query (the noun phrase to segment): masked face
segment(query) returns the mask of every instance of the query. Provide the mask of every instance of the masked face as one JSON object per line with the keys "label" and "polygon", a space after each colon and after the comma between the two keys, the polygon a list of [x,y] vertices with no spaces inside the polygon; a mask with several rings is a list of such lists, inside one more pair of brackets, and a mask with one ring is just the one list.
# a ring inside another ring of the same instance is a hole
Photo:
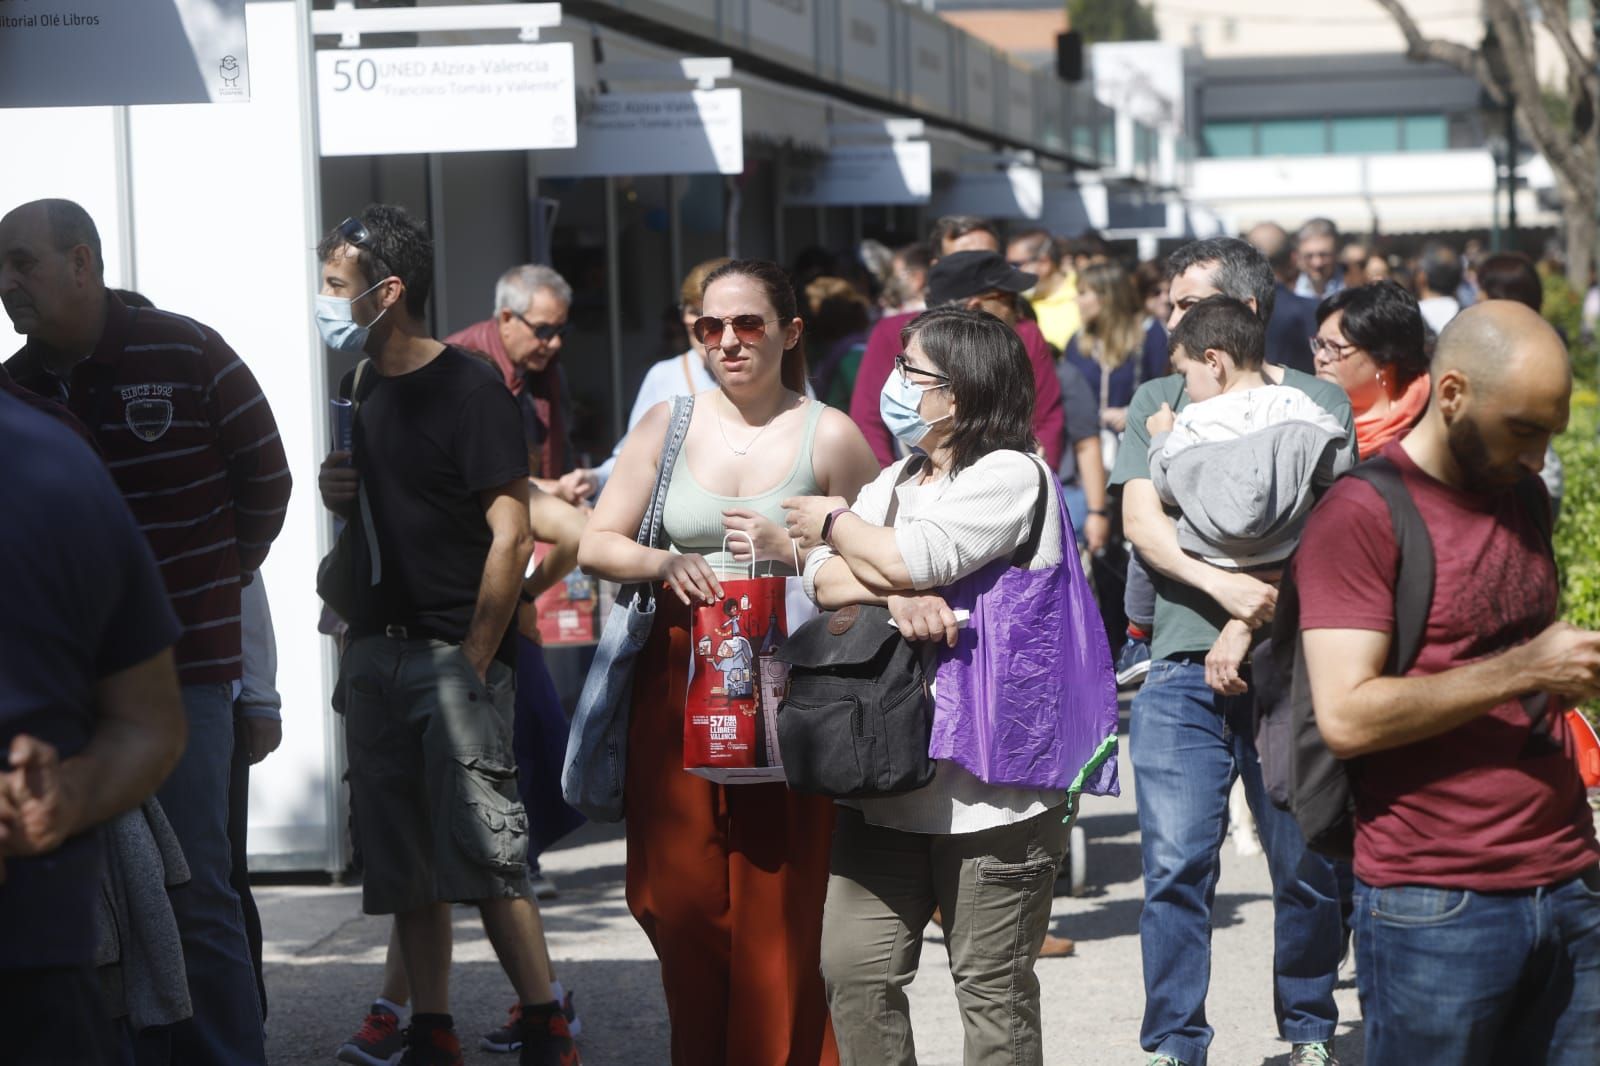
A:
{"label": "masked face", "polygon": [[364,297],[382,285],[381,281],[353,299],[320,294],[316,296],[316,322],[325,344],[331,349],[350,352],[364,351],[370,335],[370,330],[389,308],[385,308],[369,323],[363,326],[355,321],[353,307],[355,302]]}
{"label": "masked face", "polygon": [[880,413],[886,427],[906,448],[917,448],[925,439],[932,427],[954,416],[949,412],[931,421],[924,419],[921,413],[921,406],[926,393],[948,388],[949,382],[935,372],[920,369],[901,355],[880,393]]}

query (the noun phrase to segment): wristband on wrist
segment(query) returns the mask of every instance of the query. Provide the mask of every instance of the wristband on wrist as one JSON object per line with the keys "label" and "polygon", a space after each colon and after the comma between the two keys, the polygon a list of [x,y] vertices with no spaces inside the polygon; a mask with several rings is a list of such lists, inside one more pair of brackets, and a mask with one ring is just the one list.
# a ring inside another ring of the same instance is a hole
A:
{"label": "wristband on wrist", "polygon": [[1092,508],[1087,510],[1088,515],[1104,517],[1108,517],[1108,511],[1105,509],[1094,509]]}
{"label": "wristband on wrist", "polygon": [[850,513],[850,508],[837,508],[826,516],[822,525],[820,536],[821,541],[831,547],[831,535],[836,520],[839,516]]}

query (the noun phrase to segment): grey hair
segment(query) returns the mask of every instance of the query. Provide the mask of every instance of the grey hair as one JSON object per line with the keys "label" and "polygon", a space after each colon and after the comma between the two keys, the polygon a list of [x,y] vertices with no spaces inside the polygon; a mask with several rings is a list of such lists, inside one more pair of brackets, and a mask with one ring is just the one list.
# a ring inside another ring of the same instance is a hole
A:
{"label": "grey hair", "polygon": [[534,295],[541,289],[547,290],[560,302],[570,308],[572,300],[572,290],[567,281],[556,271],[548,266],[537,264],[525,264],[508,269],[496,282],[495,297],[495,310],[510,310],[520,315],[529,312]]}
{"label": "grey hair", "polygon": [[1337,227],[1331,220],[1321,217],[1316,217],[1306,221],[1300,228],[1297,234],[1297,240],[1304,240],[1309,237],[1325,237],[1337,240],[1339,235]]}
{"label": "grey hair", "polygon": [[1257,315],[1264,323],[1270,319],[1275,301],[1277,280],[1271,266],[1261,252],[1242,239],[1231,237],[1223,237],[1194,241],[1180,247],[1167,258],[1166,271],[1169,282],[1196,266],[1213,266],[1213,284],[1223,294],[1243,302],[1255,301]]}

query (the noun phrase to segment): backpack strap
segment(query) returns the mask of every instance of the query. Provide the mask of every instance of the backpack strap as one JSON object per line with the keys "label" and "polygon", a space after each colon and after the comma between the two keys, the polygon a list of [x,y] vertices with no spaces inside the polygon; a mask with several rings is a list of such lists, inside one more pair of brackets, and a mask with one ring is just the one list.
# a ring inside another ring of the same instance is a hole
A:
{"label": "backpack strap", "polygon": [[1399,469],[1391,460],[1380,456],[1357,465],[1345,475],[1365,481],[1377,491],[1389,508],[1398,558],[1395,588],[1394,634],[1384,672],[1390,676],[1401,676],[1412,666],[1420,650],[1433,597],[1435,577],[1435,556],[1431,536]]}
{"label": "backpack strap", "polygon": [[1553,529],[1554,519],[1552,503],[1539,476],[1529,476],[1517,483],[1515,490],[1520,504],[1532,518],[1540,534],[1542,546],[1547,555],[1553,555]]}

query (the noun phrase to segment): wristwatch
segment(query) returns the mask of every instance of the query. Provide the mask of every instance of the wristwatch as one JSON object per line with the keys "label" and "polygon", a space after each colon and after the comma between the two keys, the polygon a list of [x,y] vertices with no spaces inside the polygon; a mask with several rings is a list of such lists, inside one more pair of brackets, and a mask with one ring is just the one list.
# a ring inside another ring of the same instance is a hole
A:
{"label": "wristwatch", "polygon": [[831,547],[831,535],[834,523],[839,516],[850,513],[850,508],[837,508],[826,516],[822,525],[820,536],[821,541]]}

